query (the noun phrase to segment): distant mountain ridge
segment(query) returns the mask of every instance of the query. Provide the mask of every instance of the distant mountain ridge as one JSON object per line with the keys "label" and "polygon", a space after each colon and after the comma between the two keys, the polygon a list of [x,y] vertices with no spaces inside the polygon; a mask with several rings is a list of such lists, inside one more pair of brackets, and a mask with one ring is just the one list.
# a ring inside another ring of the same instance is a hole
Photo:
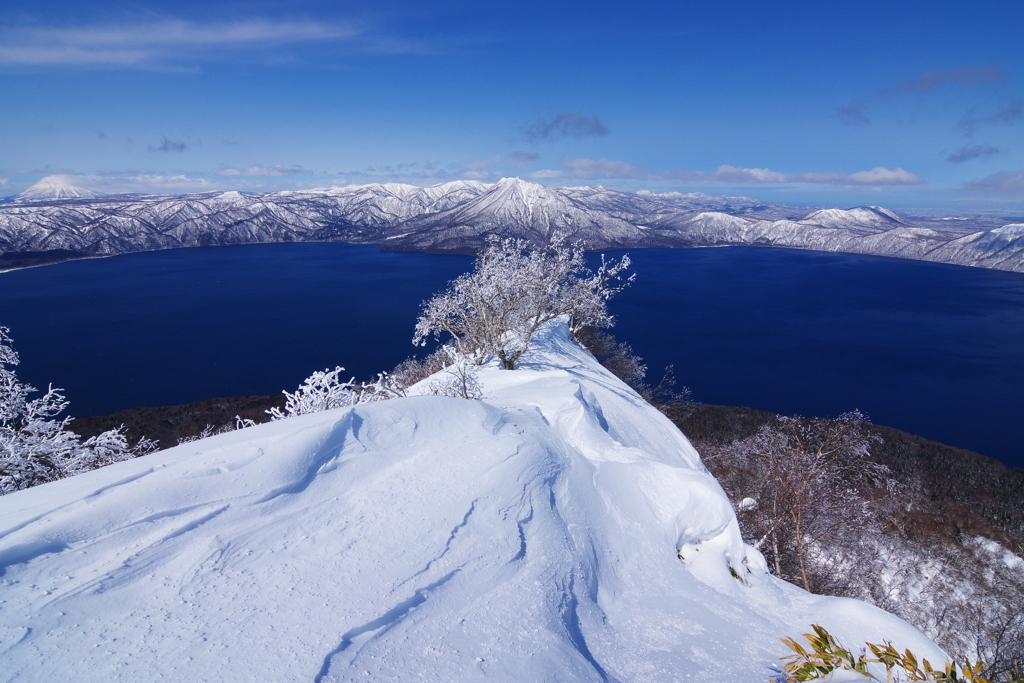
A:
{"label": "distant mountain ridge", "polygon": [[746,245],[769,246],[878,255],[1024,272],[1024,224],[981,216],[963,218],[904,216],[882,207],[865,206],[846,209],[788,206],[739,197],[716,197],[700,194],[625,192],[599,187],[555,188],[506,177],[493,185],[462,180],[424,188],[394,183],[271,193],[222,192],[179,195],[70,196],[74,192],[91,192],[55,181],[39,183],[0,208],[0,261],[27,254],[69,254],[86,257],[181,247],[304,241],[336,241],[377,244],[386,250],[444,253],[474,253],[489,235],[515,236],[540,245],[559,233],[582,242],[588,250]]}

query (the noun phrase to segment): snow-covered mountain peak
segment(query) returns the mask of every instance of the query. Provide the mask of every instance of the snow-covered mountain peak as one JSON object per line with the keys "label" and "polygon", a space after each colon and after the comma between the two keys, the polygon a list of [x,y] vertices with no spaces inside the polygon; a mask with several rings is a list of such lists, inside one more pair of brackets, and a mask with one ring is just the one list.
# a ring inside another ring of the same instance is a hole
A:
{"label": "snow-covered mountain peak", "polygon": [[1016,223],[1012,224],[1008,224],[990,231],[992,232],[1015,237],[1020,236],[1024,237],[1024,224]]}
{"label": "snow-covered mountain peak", "polygon": [[731,505],[688,441],[664,416],[609,373],[572,339],[563,320],[541,329],[515,372],[483,366],[479,377],[485,398],[478,401],[419,395],[298,417],[213,437],[0,498],[0,570],[5,581],[0,623],[5,669],[13,679],[93,681],[394,680],[457,681],[757,681],[768,677],[785,649],[779,640],[819,622],[846,644],[888,640],[936,662],[944,655],[910,625],[862,602],[810,595],[767,574],[758,552],[742,544]]}
{"label": "snow-covered mountain peak", "polygon": [[76,177],[64,175],[51,175],[43,178],[25,190],[13,196],[10,201],[17,202],[27,202],[62,199],[82,199],[97,198],[106,196],[102,193],[73,185]]}
{"label": "snow-covered mountain peak", "polygon": [[513,196],[525,198],[549,197],[555,194],[555,191],[541,184],[528,182],[516,177],[506,177],[501,179],[492,186],[494,192],[506,196]]}
{"label": "snow-covered mountain peak", "polygon": [[849,209],[825,209],[814,211],[803,218],[800,222],[804,223],[820,225],[824,227],[847,227],[858,224],[871,227],[888,228],[908,224],[904,220],[891,210],[875,206],[862,206]]}
{"label": "snow-covered mountain peak", "polygon": [[534,223],[537,215],[557,215],[565,211],[567,206],[571,205],[571,201],[557,191],[540,184],[532,183],[516,178],[503,178],[496,183],[486,187],[486,190],[457,209],[460,216],[487,216],[489,220],[510,226],[519,225],[530,225]]}

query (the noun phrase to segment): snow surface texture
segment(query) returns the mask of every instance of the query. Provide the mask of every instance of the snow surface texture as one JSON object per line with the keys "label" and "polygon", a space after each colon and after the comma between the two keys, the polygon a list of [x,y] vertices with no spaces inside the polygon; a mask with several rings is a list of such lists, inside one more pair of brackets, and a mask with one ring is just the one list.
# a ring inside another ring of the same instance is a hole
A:
{"label": "snow surface texture", "polygon": [[687,440],[668,420],[605,370],[572,340],[562,320],[542,328],[517,371],[482,368],[483,402],[422,395],[301,416],[210,438],[0,498],[0,680],[148,681],[765,681],[786,649],[778,639],[820,622],[845,644],[890,641],[940,663],[944,654],[909,624],[859,601],[812,596],[767,574],[760,554],[742,544],[732,507]]}

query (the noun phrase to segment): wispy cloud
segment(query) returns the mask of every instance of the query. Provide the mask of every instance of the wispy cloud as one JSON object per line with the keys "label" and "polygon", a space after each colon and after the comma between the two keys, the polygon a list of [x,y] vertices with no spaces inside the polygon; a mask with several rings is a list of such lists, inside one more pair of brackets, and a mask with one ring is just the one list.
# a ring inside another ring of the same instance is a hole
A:
{"label": "wispy cloud", "polygon": [[1024,169],[1011,172],[997,172],[983,178],[972,180],[967,183],[967,187],[972,190],[1001,192],[1012,193],[1024,193]]}
{"label": "wispy cloud", "polygon": [[597,160],[581,158],[583,159],[561,159],[558,163],[561,168],[570,171],[573,177],[585,179],[619,178],[624,179],[641,179],[649,175],[640,168],[622,161],[612,160],[602,158]]}
{"label": "wispy cloud", "polygon": [[837,108],[837,113],[847,124],[870,124],[870,119],[867,114],[867,109],[870,104],[889,100],[896,100],[915,93],[927,93],[952,84],[970,85],[1003,83],[1006,79],[1006,75],[998,64],[974,65],[931,69],[891,86],[882,89],[867,98],[855,100],[844,106]]}
{"label": "wispy cloud", "polygon": [[90,66],[152,68],[233,51],[270,48],[307,43],[352,40],[362,33],[354,24],[307,21],[276,21],[268,19],[254,19],[232,22],[208,23],[171,19],[150,22],[97,25],[82,27],[15,27],[0,31],[0,64],[36,66]]}
{"label": "wispy cloud", "polygon": [[723,165],[713,172],[690,170],[649,171],[625,162],[606,159],[561,159],[559,163],[559,169],[535,171],[531,176],[538,179],[564,177],[583,179],[624,179],[658,181],[665,180],[688,182],[735,184],[825,184],[841,186],[880,186],[921,185],[926,182],[922,177],[898,167],[891,170],[885,167],[876,167],[870,170],[852,173],[834,172],[808,172],[797,174],[790,174],[763,168],[752,168]]}
{"label": "wispy cloud", "polygon": [[448,165],[448,168],[457,171],[459,176],[465,179],[476,180],[482,180],[487,179],[497,174],[489,170],[494,164],[500,163],[502,159],[500,155],[496,155],[488,158],[473,159],[464,161],[453,162]]}
{"label": "wispy cloud", "polygon": [[510,153],[503,158],[504,164],[519,168],[528,168],[534,162],[540,159],[539,154],[517,150]]}
{"label": "wispy cloud", "polygon": [[[124,171],[93,174],[71,173],[67,175],[66,183],[110,194],[130,193],[135,194],[165,194],[214,192],[235,190],[257,192],[268,192],[330,186],[339,184],[337,180],[309,177],[309,172],[303,169],[302,180],[272,173],[266,176],[252,175],[222,175],[222,173],[186,172],[165,173],[155,172]],[[32,185],[31,181],[18,185]]]}
{"label": "wispy cloud", "polygon": [[75,173],[72,169],[58,168],[52,168],[48,165],[41,168],[12,168],[0,169],[0,175],[16,176],[23,175],[33,176],[34,175],[69,174],[73,175]]}
{"label": "wispy cloud", "polygon": [[530,142],[538,142],[548,140],[556,140],[568,138],[577,140],[607,135],[609,131],[603,121],[597,115],[586,115],[580,112],[561,112],[553,115],[542,117],[531,123],[520,128],[520,132],[523,138]]}
{"label": "wispy cloud", "polygon": [[980,124],[997,123],[1009,123],[1024,118],[1024,97],[1014,97],[996,107],[995,111],[988,114],[978,114],[974,107],[965,114],[958,123],[957,127],[970,136]]}
{"label": "wispy cloud", "polygon": [[877,98],[882,99],[888,99],[897,98],[915,92],[928,92],[949,84],[972,84],[1002,82],[1006,77],[998,63],[979,65],[932,69],[879,91]]}
{"label": "wispy cloud", "polygon": [[975,146],[963,147],[956,150],[947,157],[947,161],[953,163],[962,163],[1002,153],[1000,149],[991,146],[973,145]]}
{"label": "wispy cloud", "polygon": [[314,171],[298,166],[290,167],[286,167],[279,165],[270,166],[254,165],[242,169],[230,168],[225,168],[218,171],[218,175],[225,176],[268,177],[288,177],[312,175]]}
{"label": "wispy cloud", "polygon": [[149,152],[184,152],[187,148],[187,144],[182,140],[172,140],[163,135],[161,143],[155,146],[151,144],[147,147]]}

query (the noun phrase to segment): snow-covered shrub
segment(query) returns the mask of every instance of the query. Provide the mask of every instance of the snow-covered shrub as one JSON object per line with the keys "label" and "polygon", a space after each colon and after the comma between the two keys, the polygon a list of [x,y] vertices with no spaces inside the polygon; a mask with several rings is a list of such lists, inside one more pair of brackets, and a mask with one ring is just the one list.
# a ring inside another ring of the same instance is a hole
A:
{"label": "snow-covered shrub", "polygon": [[408,358],[394,368],[390,374],[393,379],[405,387],[409,387],[444,369],[449,361],[448,354],[442,346],[422,359],[414,358]]}
{"label": "snow-covered shrub", "polygon": [[233,428],[229,425],[224,425],[216,427],[208,422],[199,434],[182,437],[177,439],[177,444],[179,445],[193,442],[208,438],[217,435],[233,431]]}
{"label": "snow-covered shrub", "polygon": [[253,419],[247,418],[242,418],[236,414],[235,419],[235,431],[248,428],[256,426],[257,424]]}
{"label": "snow-covered shrub", "polygon": [[477,377],[478,358],[461,355],[453,346],[445,345],[440,349],[449,359],[442,372],[437,373],[437,378],[431,381],[428,386],[430,393],[435,395],[473,400],[480,400],[484,398],[482,388]]}
{"label": "snow-covered shrub", "polygon": [[333,370],[316,371],[303,382],[294,393],[283,391],[286,398],[285,410],[275,407],[265,412],[270,415],[272,420],[280,420],[287,417],[318,412],[340,407],[351,406],[358,402],[358,393],[352,390],[355,386],[354,378],[344,383],[340,377],[345,368],[338,366]]}
{"label": "snow-covered shrub", "polygon": [[361,383],[358,390],[359,396],[359,402],[363,403],[373,401],[405,397],[407,393],[407,385],[391,373],[384,372],[378,374],[374,381]]}
{"label": "snow-covered shrub", "polygon": [[229,423],[216,427],[208,422],[205,426],[198,434],[181,437],[177,439],[177,444],[180,445],[197,441],[214,436],[252,427],[258,425],[254,420],[236,415],[233,424]]}
{"label": "snow-covered shrub", "polygon": [[147,454],[158,450],[158,443],[143,436],[139,440],[135,446],[131,446],[122,430],[124,425],[116,429],[109,430],[85,440],[72,458],[68,460],[65,470],[65,475],[69,476],[108,465],[113,463]]}
{"label": "snow-covered shrub", "polygon": [[57,415],[66,409],[69,403],[60,391],[50,386],[43,396],[28,401],[35,388],[21,382],[9,367],[19,364],[19,357],[12,347],[8,328],[0,326],[0,494],[23,489],[83,472],[115,462],[139,456],[156,450],[156,443],[143,437],[135,447],[131,447],[120,428],[107,431],[83,441],[79,435],[67,428],[72,418],[55,419]]}
{"label": "snow-covered shrub", "polygon": [[547,246],[529,252],[526,240],[491,237],[476,261],[474,270],[449,283],[448,289],[427,301],[417,322],[413,343],[424,344],[429,337],[445,333],[451,336],[458,351],[465,355],[496,356],[506,369],[514,369],[516,362],[526,350],[532,336],[541,325],[561,315],[568,315],[574,335],[585,325],[608,327],[614,322],[605,305],[607,300],[631,282],[633,277],[620,277],[631,262],[627,256],[616,262],[604,262],[595,273],[586,267],[580,244],[566,245],[563,238],[556,238]]}
{"label": "snow-covered shrub", "polygon": [[317,371],[307,378],[294,392],[283,391],[286,401],[283,411],[276,407],[266,411],[274,421],[293,416],[324,411],[336,408],[347,407],[363,403],[406,396],[406,387],[389,373],[379,373],[375,381],[356,384],[354,377],[347,381],[341,381],[341,374],[345,369],[338,365],[334,370]]}

